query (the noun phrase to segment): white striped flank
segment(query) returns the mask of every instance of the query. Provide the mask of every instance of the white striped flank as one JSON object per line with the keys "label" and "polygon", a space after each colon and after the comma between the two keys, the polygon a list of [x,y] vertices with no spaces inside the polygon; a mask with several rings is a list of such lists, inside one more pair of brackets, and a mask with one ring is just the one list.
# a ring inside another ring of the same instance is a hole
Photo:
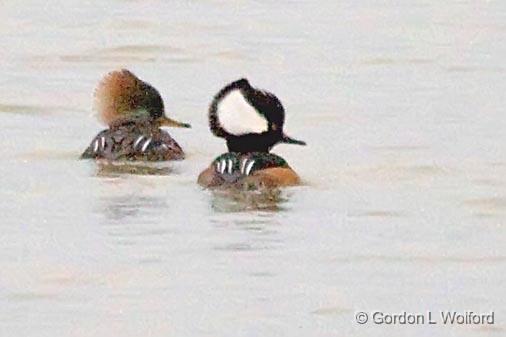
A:
{"label": "white striped flank", "polygon": [[225,160],[221,160],[220,171],[221,175],[222,174],[225,172],[226,166],[226,162]]}
{"label": "white striped flank", "polygon": [[232,160],[230,159],[227,161],[228,165],[228,174],[232,174],[233,164]]}
{"label": "white striped flank", "polygon": [[94,142],[94,152],[97,153],[98,151],[99,144],[99,140],[97,138]]}
{"label": "white striped flank", "polygon": [[254,165],[255,161],[256,160],[251,160],[248,164],[245,170],[245,175],[249,175]]}
{"label": "white striped flank", "polygon": [[143,136],[139,136],[134,143],[133,148],[135,149],[140,142],[146,137]]}
{"label": "white striped flank", "polygon": [[247,157],[246,159],[245,157],[242,161],[241,166],[240,173],[243,174],[245,173],[245,168],[248,161]]}
{"label": "white striped flank", "polygon": [[101,139],[101,150],[103,151],[105,148],[105,137],[102,136]]}
{"label": "white striped flank", "polygon": [[231,91],[218,103],[217,110],[217,115],[219,123],[224,130],[229,133],[237,136],[252,133],[260,133],[268,131],[268,122],[245,98],[239,88]]}
{"label": "white striped flank", "polygon": [[141,152],[145,152],[152,140],[152,138],[148,138],[145,143],[144,143],[142,147]]}

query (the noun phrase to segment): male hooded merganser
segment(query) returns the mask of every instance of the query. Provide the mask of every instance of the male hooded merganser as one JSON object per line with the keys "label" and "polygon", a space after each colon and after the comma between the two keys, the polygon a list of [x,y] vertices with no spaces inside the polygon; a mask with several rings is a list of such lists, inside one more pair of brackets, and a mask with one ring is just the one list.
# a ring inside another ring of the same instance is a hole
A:
{"label": "male hooded merganser", "polygon": [[114,71],[105,76],[96,89],[94,107],[100,118],[109,128],[99,132],[80,158],[101,158],[109,160],[145,160],[149,161],[176,160],[184,159],[184,152],[174,139],[168,133],[159,127],[164,126],[182,127],[189,128],[189,124],[181,123],[168,118],[165,114],[163,101],[158,91],[151,85],[141,80],[128,70]]}
{"label": "male hooded merganser", "polygon": [[295,185],[300,182],[299,177],[283,158],[269,152],[274,145],[282,143],[305,145],[305,142],[288,137],[283,131],[284,117],[284,109],[280,101],[274,94],[252,87],[247,79],[241,79],[225,86],[214,98],[209,109],[209,118],[210,128],[213,134],[226,140],[229,152],[223,154],[217,157],[206,170],[201,173],[198,178],[198,183],[205,187],[212,187],[231,184],[249,187],[266,186],[270,187]]}

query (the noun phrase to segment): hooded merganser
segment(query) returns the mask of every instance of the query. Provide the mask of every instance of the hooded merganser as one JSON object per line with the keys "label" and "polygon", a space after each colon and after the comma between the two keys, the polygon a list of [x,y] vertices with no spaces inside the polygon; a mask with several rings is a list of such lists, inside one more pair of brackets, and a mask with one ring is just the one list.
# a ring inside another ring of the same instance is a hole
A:
{"label": "hooded merganser", "polygon": [[225,139],[229,151],[217,157],[206,170],[201,173],[198,178],[198,183],[205,187],[212,187],[224,185],[237,185],[250,187],[266,186],[270,187],[294,185],[300,183],[300,178],[284,159],[269,152],[273,146],[279,143],[306,145],[305,142],[288,137],[283,131],[285,113],[281,102],[274,94],[252,87],[247,79],[241,79],[227,85],[214,97],[209,109],[209,117],[210,129],[214,135]]}
{"label": "hooded merganser", "polygon": [[128,70],[114,71],[105,76],[95,90],[95,101],[94,108],[102,122],[109,126],[109,128],[99,132],[81,156],[81,158],[101,158],[109,160],[145,160],[149,161],[176,160],[184,159],[184,152],[174,139],[168,133],[159,127],[163,126],[184,127],[189,129],[190,124],[180,123],[165,116],[164,103],[158,91],[151,85],[141,80]]}

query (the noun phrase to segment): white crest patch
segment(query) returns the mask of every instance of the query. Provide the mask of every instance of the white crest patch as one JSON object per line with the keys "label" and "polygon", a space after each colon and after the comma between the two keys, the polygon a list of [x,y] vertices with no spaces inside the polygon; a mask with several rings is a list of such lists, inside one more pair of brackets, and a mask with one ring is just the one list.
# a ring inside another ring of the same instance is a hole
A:
{"label": "white crest patch", "polygon": [[231,90],[218,104],[217,109],[217,116],[220,124],[224,130],[233,135],[239,136],[250,133],[260,133],[268,131],[268,121],[262,116],[257,111],[253,106],[249,104],[239,89]]}

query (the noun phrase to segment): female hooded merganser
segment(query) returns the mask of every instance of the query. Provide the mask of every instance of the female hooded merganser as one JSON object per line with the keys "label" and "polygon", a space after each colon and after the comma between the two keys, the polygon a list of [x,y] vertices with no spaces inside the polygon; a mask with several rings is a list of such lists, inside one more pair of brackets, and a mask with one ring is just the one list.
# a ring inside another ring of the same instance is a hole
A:
{"label": "female hooded merganser", "polygon": [[159,127],[164,126],[182,127],[189,128],[189,124],[181,123],[168,118],[165,114],[163,101],[158,91],[151,85],[141,80],[128,70],[114,71],[105,76],[98,86],[95,92],[95,102],[94,107],[100,118],[109,128],[102,131],[94,138],[89,146],[80,157],[83,158],[101,158],[109,160],[145,160],[149,161],[176,160],[184,159],[184,152],[174,139],[168,133]]}
{"label": "female hooded merganser", "polygon": [[299,177],[283,158],[269,152],[274,145],[282,143],[305,145],[305,142],[288,137],[283,131],[284,117],[284,109],[280,101],[274,94],[252,87],[247,79],[241,79],[225,86],[214,98],[210,106],[209,113],[210,128],[213,134],[226,140],[229,152],[223,154],[217,157],[206,170],[199,175],[198,182],[201,186],[208,187],[227,185],[236,185],[250,187],[266,186],[271,187],[295,185],[300,182]]}

